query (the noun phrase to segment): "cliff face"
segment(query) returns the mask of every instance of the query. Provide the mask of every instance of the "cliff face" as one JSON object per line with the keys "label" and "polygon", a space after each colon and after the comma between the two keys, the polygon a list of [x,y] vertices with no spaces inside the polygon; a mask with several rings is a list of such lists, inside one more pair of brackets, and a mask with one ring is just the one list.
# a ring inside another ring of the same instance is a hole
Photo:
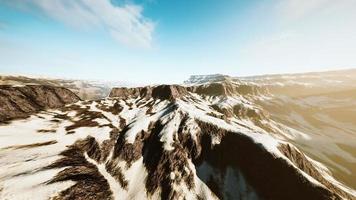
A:
{"label": "cliff face", "polygon": [[211,83],[207,84],[186,86],[174,85],[164,85],[141,87],[131,88],[123,87],[113,88],[109,96],[110,97],[114,97],[127,98],[131,97],[138,98],[136,97],[147,98],[172,99],[178,98],[188,94],[188,91],[194,93],[201,95],[208,96],[223,96],[246,95],[254,95],[265,94],[268,92],[265,88],[253,85],[243,84],[236,84],[226,81],[228,82],[215,83]]}
{"label": "cliff face", "polygon": [[66,104],[73,103],[79,101],[80,99],[79,97],[69,90],[65,88],[49,86],[37,85],[29,85],[21,87],[15,87],[4,85],[0,85],[0,121],[4,121],[16,118],[21,118],[26,117],[30,114],[44,109],[53,108],[58,108],[63,106]]}
{"label": "cliff face", "polygon": [[109,96],[110,97],[130,98],[139,98],[137,97],[149,99],[150,98],[155,98],[163,100],[172,100],[183,96],[187,94],[188,93],[187,88],[177,85],[159,85],[157,86],[149,86],[145,87],[129,88],[124,87],[118,88],[113,88]]}

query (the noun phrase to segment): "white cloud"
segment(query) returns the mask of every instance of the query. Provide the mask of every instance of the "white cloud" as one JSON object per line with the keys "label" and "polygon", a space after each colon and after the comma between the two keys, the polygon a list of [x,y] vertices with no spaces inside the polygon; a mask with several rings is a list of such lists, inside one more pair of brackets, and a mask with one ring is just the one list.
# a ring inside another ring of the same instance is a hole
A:
{"label": "white cloud", "polygon": [[280,0],[277,6],[263,7],[265,10],[259,11],[265,13],[269,12],[274,14],[271,21],[269,21],[270,29],[266,32],[262,32],[256,37],[252,38],[249,42],[245,44],[240,52],[240,61],[243,66],[254,67],[258,69],[257,73],[264,73],[272,71],[281,71],[285,72],[290,71],[310,71],[330,68],[347,68],[356,66],[356,57],[351,53],[356,51],[356,28],[355,24],[356,18],[356,1],[350,0]]}
{"label": "white cloud", "polygon": [[334,0],[280,0],[276,7],[282,16],[289,20],[297,20],[309,15],[316,11],[321,9],[334,1],[335,2]]}
{"label": "white cloud", "polygon": [[303,20],[307,18],[312,18],[322,14],[326,15],[344,11],[349,12],[351,8],[355,8],[356,4],[356,0],[278,0],[275,9],[277,15],[280,19],[284,19],[288,23],[294,21]]}
{"label": "white cloud", "polygon": [[128,46],[135,47],[139,47],[147,48],[151,46],[152,40],[152,36],[154,31],[155,25],[153,22],[142,15],[143,8],[139,5],[129,4],[119,6],[115,5],[114,6],[110,0],[19,0],[13,1],[9,4],[24,7],[30,9],[34,8],[43,12],[48,16],[65,24],[78,28],[82,28],[103,27],[117,41]]}

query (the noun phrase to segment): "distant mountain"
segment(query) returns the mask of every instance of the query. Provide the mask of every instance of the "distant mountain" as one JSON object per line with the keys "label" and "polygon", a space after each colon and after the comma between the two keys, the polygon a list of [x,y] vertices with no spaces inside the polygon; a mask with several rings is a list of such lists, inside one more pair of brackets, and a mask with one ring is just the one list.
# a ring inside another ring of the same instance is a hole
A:
{"label": "distant mountain", "polygon": [[263,75],[257,76],[237,77],[233,77],[226,75],[217,74],[211,75],[193,75],[187,80],[183,82],[186,84],[200,84],[217,82],[228,81],[238,82],[242,82],[246,84],[253,84],[261,86],[267,86],[274,92],[278,92],[278,90],[283,90],[280,92],[284,93],[286,92],[290,95],[297,92],[292,90],[288,90],[290,86],[296,87],[300,86],[301,90],[304,90],[304,88],[319,88],[314,91],[312,90],[302,91],[298,91],[298,95],[307,94],[316,92],[317,93],[323,92],[319,89],[326,90],[327,93],[331,90],[341,90],[354,89],[356,80],[356,69],[350,69],[346,70],[331,71],[319,72],[315,72],[292,74],[283,74]]}
{"label": "distant mountain", "polygon": [[111,82],[83,80],[60,79],[48,78],[29,77],[25,76],[4,75],[0,75],[0,85],[13,85],[17,86],[30,85],[43,85],[63,87],[68,88],[76,94],[82,99],[87,100],[91,100],[104,98],[108,96],[110,92],[112,87],[118,86],[122,86],[129,85],[122,82]]}
{"label": "distant mountain", "polygon": [[223,81],[230,80],[231,78],[230,76],[219,74],[215,74],[211,75],[194,75],[190,76],[188,80],[184,81],[185,84],[200,84],[204,83],[213,82]]}

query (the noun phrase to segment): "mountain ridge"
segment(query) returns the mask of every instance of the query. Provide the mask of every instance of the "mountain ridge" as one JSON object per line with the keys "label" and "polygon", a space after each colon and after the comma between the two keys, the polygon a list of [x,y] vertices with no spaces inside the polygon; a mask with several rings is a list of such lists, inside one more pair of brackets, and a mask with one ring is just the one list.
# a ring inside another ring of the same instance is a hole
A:
{"label": "mountain ridge", "polygon": [[23,118],[28,117],[32,113],[38,112],[38,111],[50,108],[58,108],[63,106],[69,103],[73,103],[80,100],[80,98],[69,90],[65,88],[61,87],[56,87],[41,85],[28,85],[19,87],[15,87],[7,85],[0,85],[0,122],[2,122],[13,119],[18,118]]}
{"label": "mountain ridge", "polygon": [[[7,170],[0,170],[0,198],[5,199],[176,199],[354,199],[356,194],[355,190],[353,160],[354,132],[352,107],[354,86],[352,77],[341,79],[343,73],[314,77],[297,75],[293,77],[273,79],[268,78],[243,80],[221,75],[216,80],[214,75],[208,77],[208,81],[195,77],[199,81],[180,85],[153,85],[141,87],[121,87],[113,88],[108,97],[97,100],[80,100],[77,95],[63,88],[68,97],[67,101],[55,100],[55,106],[50,106],[52,101],[58,97],[57,93],[43,91],[51,91],[57,88],[52,86],[1,86],[2,90],[16,91],[20,88],[41,88],[38,97],[21,96],[25,103],[20,106],[33,105],[34,98],[42,106],[32,110],[19,118],[6,118],[0,126],[0,158],[1,168]],[[0,99],[19,98],[13,93],[0,93]],[[1,103],[0,110],[6,105]]]}
{"label": "mountain ridge", "polygon": [[[7,159],[5,167],[21,163],[21,167],[30,156],[37,165],[35,169],[17,168],[0,174],[4,182],[0,195],[4,198],[20,198],[28,193],[23,189],[36,183],[26,183],[12,192],[12,182],[20,178],[39,178],[45,183],[36,191],[54,199],[90,198],[95,199],[120,199],[125,198],[144,199],[224,199],[228,198],[259,199],[303,199],[307,198],[320,199],[352,199],[356,192],[335,180],[325,167],[305,155],[292,144],[282,138],[294,137],[276,123],[269,119],[269,114],[263,112],[260,106],[251,101],[261,98],[260,94],[249,90],[240,94],[238,88],[239,84],[229,85],[223,84],[218,92],[208,93],[200,90],[201,85],[185,87],[177,85],[162,85],[137,88],[118,88],[112,90],[110,97],[95,101],[80,101],[55,110],[42,111],[26,119],[11,121],[8,125],[0,126],[0,133],[11,132],[18,126],[28,126],[26,133],[20,133],[24,140],[16,140],[17,135],[3,135],[6,142],[1,144],[0,161]],[[11,158],[20,151],[26,157]],[[39,176],[38,174],[50,172],[49,176]],[[50,148],[52,156],[48,157],[47,152]],[[48,189],[56,185],[57,190]],[[36,126],[30,125],[36,121]]]}

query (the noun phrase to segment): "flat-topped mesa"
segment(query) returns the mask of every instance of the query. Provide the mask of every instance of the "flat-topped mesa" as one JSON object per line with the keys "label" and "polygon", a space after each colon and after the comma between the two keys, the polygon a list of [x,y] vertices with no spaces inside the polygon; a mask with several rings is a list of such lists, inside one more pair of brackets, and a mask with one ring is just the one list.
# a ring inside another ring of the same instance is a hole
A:
{"label": "flat-topped mesa", "polygon": [[153,88],[152,91],[152,97],[154,98],[158,98],[164,100],[171,100],[175,99],[180,98],[188,94],[188,92],[186,88],[182,86],[176,85],[160,85],[158,86]]}
{"label": "flat-topped mesa", "polygon": [[188,94],[188,90],[185,87],[177,85],[159,85],[157,86],[149,86],[145,87],[129,88],[125,87],[117,88],[113,88],[109,96],[110,97],[131,98],[139,98],[137,97],[146,98],[154,98],[164,100],[173,100],[184,96]]}
{"label": "flat-topped mesa", "polygon": [[200,84],[207,83],[218,82],[227,81],[231,80],[231,77],[227,75],[217,74],[213,74],[211,75],[191,75],[188,80],[184,81],[185,84]]}
{"label": "flat-topped mesa", "polygon": [[266,89],[256,85],[241,83],[233,83],[229,81],[226,81],[222,82],[217,82],[204,84],[200,85],[191,86],[187,89],[192,92],[202,95],[213,96],[224,96],[245,95],[255,95],[267,93]]}
{"label": "flat-topped mesa", "polygon": [[141,91],[145,88],[141,87],[133,88],[121,87],[117,87],[119,88],[113,88],[110,93],[109,96],[109,97],[113,97],[130,98],[136,98],[140,96],[142,96]]}
{"label": "flat-topped mesa", "polygon": [[62,107],[66,104],[73,103],[78,101],[81,99],[71,91],[65,88],[61,87],[50,86],[44,85],[29,85],[18,87],[11,86],[7,85],[0,85],[0,121],[4,121],[16,118],[23,118],[29,116],[29,114],[42,110],[50,108],[58,108]]}

